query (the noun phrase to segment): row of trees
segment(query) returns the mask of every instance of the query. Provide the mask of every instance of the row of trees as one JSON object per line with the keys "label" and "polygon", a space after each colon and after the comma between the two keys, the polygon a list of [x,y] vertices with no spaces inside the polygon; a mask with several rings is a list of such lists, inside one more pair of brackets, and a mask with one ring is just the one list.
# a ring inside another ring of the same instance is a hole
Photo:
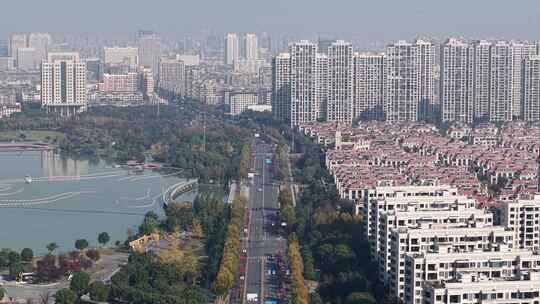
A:
{"label": "row of trees", "polygon": [[239,175],[241,179],[244,179],[248,177],[248,174],[250,170],[251,164],[251,144],[250,142],[245,144],[242,148],[240,156]]}
{"label": "row of trees", "polygon": [[292,234],[288,240],[288,259],[291,271],[291,290],[292,302],[296,304],[309,304],[309,296],[307,288],[305,284],[304,275],[304,267],[302,257],[300,251],[300,246],[297,238],[295,234]]}
{"label": "row of trees", "polygon": [[289,165],[288,150],[288,146],[285,144],[281,143],[277,146],[276,150],[275,159],[275,163],[274,165],[276,177],[281,180],[283,180],[289,177]]}
{"label": "row of trees", "polygon": [[223,254],[217,274],[212,286],[212,290],[217,294],[222,295],[232,288],[239,269],[239,264],[241,241],[241,234],[243,230],[245,209],[248,200],[243,196],[239,195],[233,200],[231,212],[231,217],[227,227],[227,231],[224,245]]}
{"label": "row of trees", "polygon": [[287,224],[286,228],[286,232],[288,233],[293,232],[297,221],[296,218],[296,212],[295,208],[293,204],[293,195],[291,190],[289,186],[285,185],[280,188],[278,197],[278,201],[280,204],[280,212],[281,220]]}

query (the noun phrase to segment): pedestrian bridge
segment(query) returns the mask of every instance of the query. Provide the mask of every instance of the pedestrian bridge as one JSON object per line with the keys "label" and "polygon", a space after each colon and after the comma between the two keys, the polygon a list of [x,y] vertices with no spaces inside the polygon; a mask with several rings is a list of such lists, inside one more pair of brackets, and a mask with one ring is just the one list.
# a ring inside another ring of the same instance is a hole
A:
{"label": "pedestrian bridge", "polygon": [[198,179],[191,179],[189,180],[180,182],[168,188],[162,195],[162,200],[165,205],[167,205],[170,203],[174,202],[176,198],[180,195],[191,192],[197,189],[198,187]]}

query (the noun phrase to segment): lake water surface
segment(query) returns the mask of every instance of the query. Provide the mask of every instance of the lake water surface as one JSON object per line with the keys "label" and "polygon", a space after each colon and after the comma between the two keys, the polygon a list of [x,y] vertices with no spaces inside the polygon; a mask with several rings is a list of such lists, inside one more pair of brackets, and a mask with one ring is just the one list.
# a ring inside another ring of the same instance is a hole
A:
{"label": "lake water surface", "polygon": [[[59,243],[61,251],[73,250],[75,239],[84,238],[92,245],[97,245],[97,234],[104,231],[108,232],[111,237],[111,244],[118,240],[123,242],[127,237],[128,228],[136,229],[146,212],[153,211],[159,214],[163,213],[160,197],[163,191],[182,180],[173,176],[160,174],[147,169],[140,175],[121,168],[114,168],[102,161],[92,162],[61,157],[53,152],[0,152],[0,248],[10,248],[18,250],[25,247],[32,248],[36,254],[46,253],[46,245],[51,242]],[[191,193],[179,198],[190,201],[194,199],[195,194]],[[27,175],[32,177],[32,182],[28,184],[24,180]]]}

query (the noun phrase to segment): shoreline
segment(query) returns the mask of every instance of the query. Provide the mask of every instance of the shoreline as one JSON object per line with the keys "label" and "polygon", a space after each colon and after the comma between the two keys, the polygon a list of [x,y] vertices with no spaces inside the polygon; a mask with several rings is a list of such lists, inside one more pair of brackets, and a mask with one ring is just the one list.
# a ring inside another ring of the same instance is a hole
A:
{"label": "shoreline", "polygon": [[56,146],[47,143],[35,142],[26,142],[28,143],[20,142],[0,142],[0,152],[15,152],[38,151],[48,151],[56,149]]}

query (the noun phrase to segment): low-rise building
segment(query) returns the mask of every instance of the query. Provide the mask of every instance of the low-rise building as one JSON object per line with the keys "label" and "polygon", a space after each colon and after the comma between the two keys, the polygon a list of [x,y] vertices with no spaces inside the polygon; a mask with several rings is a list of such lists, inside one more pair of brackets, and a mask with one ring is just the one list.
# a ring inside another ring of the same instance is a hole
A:
{"label": "low-rise building", "polygon": [[536,271],[523,271],[519,270],[516,279],[501,279],[495,278],[487,280],[470,275],[464,274],[460,274],[457,279],[451,281],[447,281],[428,283],[424,292],[424,304],[446,304],[450,303],[455,304],[497,303],[512,304],[533,304],[540,303],[540,272]]}
{"label": "low-rise building", "polygon": [[406,282],[405,281],[405,258],[407,254],[417,254],[426,253],[432,251],[443,253],[458,252],[470,252],[487,250],[491,250],[500,246],[506,246],[511,249],[513,245],[513,232],[503,227],[468,227],[437,229],[429,229],[425,227],[411,228],[400,228],[392,230],[390,238],[391,256],[390,255],[389,293],[395,299],[401,302],[404,298]]}
{"label": "low-rise building", "polygon": [[505,245],[490,251],[458,252],[445,253],[435,252],[431,252],[419,254],[408,254],[405,258],[405,291],[404,302],[407,304],[420,304],[425,303],[425,297],[427,289],[434,284],[444,281],[455,281],[464,275],[470,276],[482,280],[507,279],[509,280],[518,278],[520,273],[531,270],[540,270],[540,254],[527,250],[508,250]]}
{"label": "low-rise building", "polygon": [[540,251],[540,194],[534,195],[525,195],[518,199],[502,202],[501,215],[501,224],[514,232],[514,240],[516,248],[525,248],[531,250]]}

